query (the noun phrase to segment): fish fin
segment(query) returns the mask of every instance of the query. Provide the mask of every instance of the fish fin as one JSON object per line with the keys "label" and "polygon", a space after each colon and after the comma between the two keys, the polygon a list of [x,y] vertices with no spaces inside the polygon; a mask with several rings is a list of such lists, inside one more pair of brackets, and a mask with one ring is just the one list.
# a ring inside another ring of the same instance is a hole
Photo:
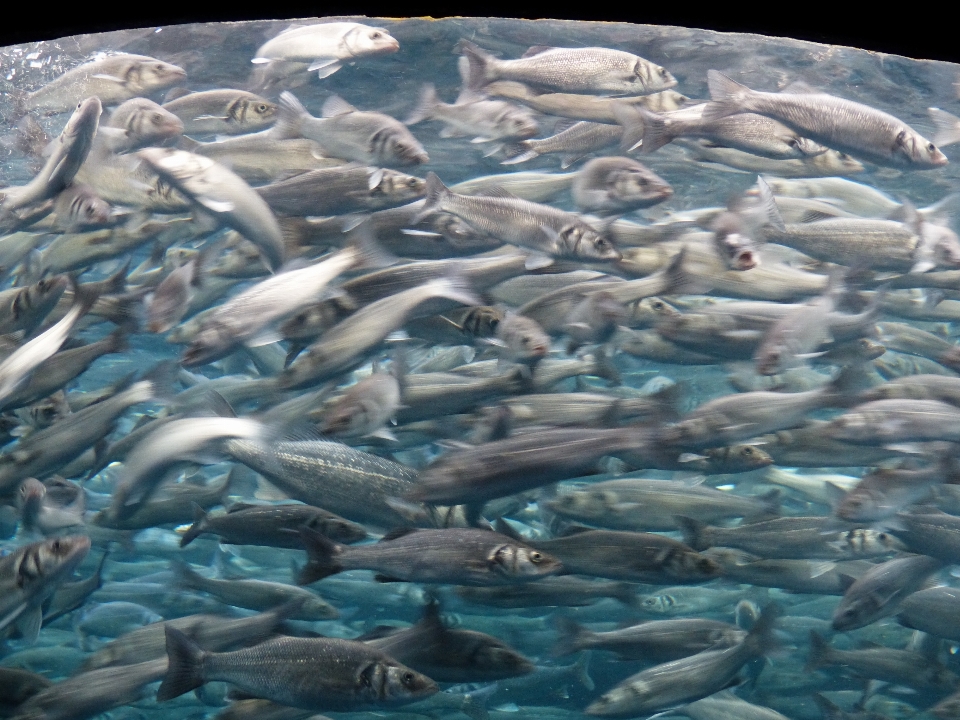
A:
{"label": "fish fin", "polygon": [[42,623],[42,608],[38,606],[31,609],[26,609],[19,615],[15,621],[16,627],[23,639],[26,643],[33,644],[37,641]]}
{"label": "fish fin", "polygon": [[768,183],[759,175],[756,182],[762,207],[766,216],[767,222],[775,227],[779,232],[785,232],[785,224],[776,202],[775,197]]}
{"label": "fish fin", "polygon": [[558,634],[558,638],[550,653],[555,657],[560,657],[572,654],[583,648],[584,641],[589,634],[581,625],[572,619],[564,616],[557,616],[553,621]]}
{"label": "fish fin", "polygon": [[716,70],[710,69],[708,73],[708,84],[711,101],[704,106],[702,117],[704,121],[709,122],[743,112],[742,103],[753,91]]}
{"label": "fish fin", "polygon": [[271,328],[264,328],[252,337],[246,340],[244,344],[250,347],[259,347],[279,342],[285,338],[279,330]]}
{"label": "fish fin", "polygon": [[355,112],[358,110],[338,95],[335,94],[328,97],[325,101],[321,110],[321,114],[323,118],[328,118]]}
{"label": "fish fin", "polygon": [[530,253],[527,257],[524,264],[526,270],[535,270],[548,267],[554,264],[554,258],[542,253]]}
{"label": "fish fin", "polygon": [[[315,58],[307,68],[307,72],[319,71],[330,67],[331,66],[336,66],[330,74],[341,68],[341,65],[339,59],[332,57]],[[321,75],[320,77],[326,77],[326,75]]]}
{"label": "fish fin", "polygon": [[595,684],[589,673],[589,665],[592,654],[590,651],[584,651],[575,664],[576,673],[575,677],[581,685],[589,691],[595,690]]}
{"label": "fish fin", "polygon": [[708,527],[707,524],[689,517],[683,516],[674,516],[674,521],[677,525],[682,535],[684,543],[696,551],[702,551],[709,548],[713,545],[704,539],[704,530]]}
{"label": "fish fin", "polygon": [[521,141],[520,143],[504,144],[503,149],[508,158],[501,161],[501,165],[511,165],[523,163],[538,157],[539,153]]}
{"label": "fish fin", "polygon": [[180,547],[184,547],[188,545],[203,532],[203,523],[207,516],[206,511],[195,502],[192,505],[194,522],[185,531],[182,536],[180,542]]}
{"label": "fish fin", "polygon": [[184,633],[166,624],[165,630],[167,654],[169,659],[168,670],[157,692],[157,702],[163,702],[177,697],[202,686],[206,681],[203,664],[205,652]]}
{"label": "fish fin", "polygon": [[368,174],[367,185],[368,190],[373,190],[379,186],[383,181],[385,173],[384,168],[375,168]]}
{"label": "fish fin", "polygon": [[932,108],[927,109],[935,127],[935,132],[933,137],[933,141],[937,146],[941,147],[960,142],[960,118],[938,108]]}
{"label": "fish fin", "polygon": [[383,427],[365,435],[363,437],[379,438],[386,441],[393,442],[399,442],[395,434],[388,429]]}
{"label": "fish fin", "polygon": [[423,207],[410,222],[414,225],[417,224],[435,212],[439,211],[442,203],[444,199],[452,194],[450,190],[445,186],[436,174],[431,171],[427,173],[426,182],[426,192],[425,203]]}
{"label": "fish fin", "polygon": [[205,208],[216,213],[221,213],[232,212],[235,208],[235,203],[228,201],[219,201],[203,197],[197,197],[196,201]]}
{"label": "fish fin", "polygon": [[421,86],[418,100],[418,104],[404,122],[407,126],[417,124],[431,118],[435,109],[439,102],[435,87],[432,83],[426,83]]}
{"label": "fish fin", "polygon": [[479,144],[483,143],[492,142],[493,138],[486,137],[482,136],[478,136],[473,138],[469,142],[472,144]]}
{"label": "fish fin", "polygon": [[531,46],[528,50],[524,52],[521,58],[527,58],[535,56],[547,51],[555,49],[553,46],[535,45],[536,46]]}
{"label": "fish fin", "polygon": [[299,529],[300,538],[307,552],[307,562],[298,575],[297,580],[298,585],[306,585],[328,576],[341,572],[344,568],[334,559],[342,550],[341,546],[331,540],[321,533],[310,527],[304,526]]}
{"label": "fish fin", "polygon": [[107,74],[92,74],[91,78],[110,81],[115,83],[122,84],[125,82],[123,78]]}
{"label": "fish fin", "polygon": [[279,139],[297,138],[301,136],[300,131],[302,121],[310,117],[309,113],[298,99],[288,90],[279,95],[277,120],[269,131],[270,136]]}
{"label": "fish fin", "polygon": [[829,561],[825,561],[823,562],[812,563],[810,570],[810,578],[814,578],[819,577],[835,569],[836,563]]}
{"label": "fish fin", "polygon": [[812,87],[802,80],[795,80],[779,91],[786,94],[818,94],[820,91]]}
{"label": "fish fin", "polygon": [[267,64],[273,61],[268,58],[260,57],[256,57],[250,60],[252,64]]}
{"label": "fish fin", "polygon": [[495,521],[494,526],[495,531],[516,541],[520,541],[526,543],[526,539],[507,521],[501,517]]}
{"label": "fish fin", "polygon": [[380,542],[388,542],[414,533],[418,531],[418,528],[408,527],[398,527],[391,530],[381,537]]}
{"label": "fish fin", "polygon": [[810,650],[807,662],[804,667],[804,672],[813,672],[832,663],[830,656],[831,647],[823,637],[814,630],[810,630],[809,641]]}
{"label": "fish fin", "polygon": [[461,40],[459,44],[459,49],[468,62],[465,72],[465,85],[473,91],[477,91],[489,82],[488,74],[488,67],[493,57],[469,41]]}

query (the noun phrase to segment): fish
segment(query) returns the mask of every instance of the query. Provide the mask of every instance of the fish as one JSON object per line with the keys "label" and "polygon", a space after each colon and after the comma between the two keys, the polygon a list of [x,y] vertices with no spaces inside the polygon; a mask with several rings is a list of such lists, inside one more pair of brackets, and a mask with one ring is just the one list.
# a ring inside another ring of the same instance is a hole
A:
{"label": "fish", "polygon": [[211,680],[225,680],[254,695],[286,705],[311,710],[347,710],[371,706],[400,705],[430,696],[439,691],[436,683],[364,643],[329,638],[276,638],[247,649],[224,653],[214,653],[204,650],[177,629],[167,626],[166,631],[169,667],[157,693],[158,702],[164,702],[196,688]]}
{"label": "fish", "polygon": [[734,679],[743,666],[751,659],[771,651],[776,644],[772,631],[774,622],[780,613],[776,605],[769,605],[748,634],[738,643],[728,648],[706,650],[691,656],[659,665],[628,678],[589,705],[585,712],[590,715],[613,717],[629,717],[671,707],[675,704],[698,700],[720,690]]}
{"label": "fish", "polygon": [[671,186],[647,167],[631,158],[607,157],[591,159],[579,170],[571,188],[571,194],[577,207],[581,212],[594,213],[601,215],[620,214],[652,206],[670,199],[674,192]]}
{"label": "fish", "polygon": [[120,104],[110,115],[106,123],[98,130],[112,153],[125,153],[155,144],[160,144],[182,135],[185,131],[184,123],[176,114],[146,98],[135,97]]}
{"label": "fish", "polygon": [[258,248],[270,269],[275,270],[282,266],[284,253],[281,230],[268,206],[242,179],[223,166],[208,158],[183,151],[159,148],[148,148],[138,151],[137,156],[162,178],[224,224],[235,229]]}
{"label": "fish", "polygon": [[278,119],[273,132],[279,136],[307,138],[317,143],[326,155],[375,166],[404,166],[419,165],[429,161],[429,155],[404,124],[385,114],[359,110],[338,96],[332,95],[324,102],[321,118],[313,117],[293,94],[287,91],[280,95]]}
{"label": "fish", "polygon": [[399,528],[384,535],[377,544],[365,546],[346,546],[337,544],[312,529],[301,529],[300,536],[307,550],[308,560],[298,578],[299,584],[308,584],[345,570],[359,568],[376,570],[384,582],[408,581],[441,582],[464,585],[488,586],[528,582],[561,572],[562,564],[552,556],[494,531],[463,528],[433,529]]}
{"label": "fish", "polygon": [[3,188],[0,192],[0,220],[6,221],[13,211],[53,198],[71,184],[90,152],[99,124],[102,107],[100,99],[94,96],[86,98],[79,103],[61,132],[49,147],[49,155],[40,172],[25,186]]}
{"label": "fish", "polygon": [[179,119],[182,128],[181,133],[189,135],[200,134],[212,134],[235,135],[254,132],[269,127],[277,116],[277,105],[256,94],[242,90],[226,89],[219,89],[189,93],[164,103],[162,109]]}
{"label": "fish", "polygon": [[178,66],[152,57],[125,53],[101,54],[101,55],[66,72],[22,99],[22,108],[27,111],[38,111],[50,114],[66,112],[75,106],[82,98],[96,96],[105,106],[118,105],[124,101],[156,91],[183,81],[186,77],[186,72]]}
{"label": "fish", "polygon": [[467,83],[469,87],[478,89],[495,80],[512,80],[569,92],[581,92],[597,94],[646,94],[672,88],[678,83],[671,73],[664,68],[633,54],[608,48],[589,47],[571,48],[536,46],[530,48],[521,59],[500,61],[471,43],[461,40],[460,49],[468,61]]}
{"label": "fish", "polygon": [[527,267],[541,266],[551,258],[565,258],[601,261],[617,261],[622,256],[607,239],[575,215],[546,206],[504,195],[489,197],[469,197],[456,194],[449,190],[434,173],[427,173],[427,201],[419,215],[425,217],[434,212],[452,213],[483,233],[495,236],[504,241],[532,251],[541,257],[532,258]]}
{"label": "fish", "polygon": [[464,90],[452,105],[439,101],[434,85],[428,83],[421,87],[418,105],[404,123],[410,126],[428,120],[436,120],[445,123],[445,128],[439,132],[441,137],[465,137],[472,136],[475,143],[509,139],[526,139],[539,134],[539,123],[533,113],[501,100],[490,99],[481,94]]}
{"label": "fish", "polygon": [[781,121],[809,138],[826,146],[881,165],[932,168],[947,165],[947,159],[935,145],[896,117],[872,107],[812,89],[802,84],[795,84],[782,93],[765,93],[752,90],[717,71],[711,69],[708,73],[711,101],[704,110],[704,119],[718,120],[724,117],[745,112],[755,112]]}
{"label": "fish", "polygon": [[0,630],[13,626],[17,628],[22,637],[31,644],[36,642],[40,632],[43,612],[42,605],[73,572],[91,549],[90,539],[82,534],[54,538],[22,546],[0,561],[0,583],[5,588],[4,599],[0,613]]}
{"label": "fish", "polygon": [[895,614],[902,600],[920,588],[929,577],[943,566],[942,561],[923,555],[904,555],[876,566],[852,583],[835,609],[830,626],[837,631],[848,631],[866,626],[884,617]]}
{"label": "fish", "polygon": [[351,62],[359,58],[395,52],[399,49],[399,42],[384,29],[351,22],[322,22],[315,24],[291,26],[260,46],[251,62],[257,65],[279,62],[306,64],[304,70],[311,72],[316,71],[320,79],[330,76],[341,68],[344,62]]}

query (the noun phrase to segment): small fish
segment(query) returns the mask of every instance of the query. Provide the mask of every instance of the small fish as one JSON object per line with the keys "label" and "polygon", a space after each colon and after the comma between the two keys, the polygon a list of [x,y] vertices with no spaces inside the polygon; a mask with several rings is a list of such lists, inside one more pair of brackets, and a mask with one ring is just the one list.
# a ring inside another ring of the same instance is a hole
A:
{"label": "small fish", "polygon": [[181,132],[188,135],[201,134],[216,134],[233,135],[255,132],[270,126],[274,122],[278,110],[277,105],[253,93],[241,90],[225,89],[189,93],[164,103],[162,109],[180,120]]}
{"label": "small fish", "polygon": [[573,200],[580,211],[602,215],[617,215],[652,206],[670,199],[673,194],[673,187],[644,165],[630,158],[618,157],[606,157],[589,160],[578,172],[571,189]]}
{"label": "small fish", "polygon": [[147,98],[137,97],[126,101],[117,107],[111,114],[105,126],[101,128],[101,134],[109,149],[115,153],[125,153],[151,145],[164,143],[183,134],[185,130],[183,122],[173,113]]}
{"label": "small fish", "polygon": [[400,44],[384,29],[351,22],[323,22],[304,26],[292,26],[262,45],[251,62],[257,65],[281,62],[303,64],[305,71],[318,73],[318,78],[328,77],[341,68],[344,63],[358,58],[396,52]]}
{"label": "small fish", "polygon": [[533,113],[501,100],[488,99],[486,96],[464,89],[453,104],[446,104],[440,101],[432,83],[422,86],[418,104],[404,124],[411,125],[428,120],[437,120],[446,124],[440,133],[440,137],[473,137],[472,142],[476,143],[507,139],[523,139],[533,137],[539,133],[539,125]]}

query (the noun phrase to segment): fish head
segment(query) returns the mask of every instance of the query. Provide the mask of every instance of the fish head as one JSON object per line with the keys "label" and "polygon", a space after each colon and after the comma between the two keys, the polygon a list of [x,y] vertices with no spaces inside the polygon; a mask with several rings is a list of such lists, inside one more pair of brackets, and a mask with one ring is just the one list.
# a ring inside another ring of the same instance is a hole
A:
{"label": "fish head", "polygon": [[693,551],[682,551],[674,554],[664,565],[668,572],[675,577],[685,579],[706,579],[719,576],[722,572],[722,566],[714,559]]}
{"label": "fish head", "polygon": [[616,262],[622,260],[623,256],[610,240],[585,223],[578,221],[569,224],[561,229],[558,235],[558,245],[563,254],[572,258],[587,261]]}
{"label": "fish head", "polygon": [[385,29],[360,25],[356,25],[345,34],[342,42],[350,56],[356,57],[397,52],[400,46],[398,41],[388,33]]}
{"label": "fish head", "polygon": [[624,682],[608,691],[588,706],[584,712],[589,715],[602,716],[623,716],[626,711],[630,716],[644,714],[642,711],[633,712],[639,702],[644,702],[650,695],[652,689],[647,681],[634,681],[632,682]]}
{"label": "fish head", "polygon": [[876,618],[883,606],[875,595],[868,593],[859,593],[851,596],[848,592],[834,612],[831,621],[831,627],[836,631],[844,631],[856,629],[864,626]]}
{"label": "fish head", "polygon": [[75,571],[90,550],[91,544],[90,538],[85,536],[67,536],[53,538],[28,546],[22,555],[16,571],[16,583],[19,588],[27,590],[41,586],[54,587]]}
{"label": "fish head", "polygon": [[287,338],[301,338],[319,335],[335,325],[341,318],[341,313],[335,301],[327,300],[296,313],[282,323],[280,327],[281,333]]}
{"label": "fish head", "polygon": [[630,327],[650,327],[667,317],[679,317],[681,312],[659,297],[647,297],[634,304],[629,319]]}
{"label": "fish head", "polygon": [[835,514],[838,518],[851,522],[870,522],[878,518],[880,508],[876,498],[865,488],[857,488],[847,493],[835,509]]}
{"label": "fish head", "polygon": [[92,135],[97,128],[102,111],[102,104],[98,97],[89,97],[79,102],[76,108],[61,133],[64,137],[73,138],[86,134]]}
{"label": "fish head", "polygon": [[721,448],[713,448],[702,451],[707,457],[712,469],[718,472],[730,473],[739,472],[745,472],[774,464],[773,457],[757,446],[748,444],[737,444]]}
{"label": "fish head", "polygon": [[669,89],[677,85],[678,81],[670,72],[663,67],[637,57],[632,64],[632,72],[627,79],[628,91],[642,94]]}
{"label": "fish head", "polygon": [[640,163],[635,166],[615,169],[608,178],[609,191],[613,198],[624,203],[650,205],[665,201],[673,196],[673,188],[665,181]]}
{"label": "fish head", "polygon": [[234,347],[234,333],[227,328],[217,323],[213,323],[201,328],[183,354],[181,361],[185,367],[195,366],[213,362]]}
{"label": "fish head", "polygon": [[607,513],[618,501],[616,494],[610,491],[594,490],[584,490],[564,493],[553,498],[542,502],[550,510],[558,514],[584,518],[600,517]]}
{"label": "fish head", "polygon": [[531,319],[520,315],[511,314],[500,320],[497,326],[497,335],[504,342],[512,356],[517,359],[533,360],[545,357],[549,351],[550,345],[550,338],[537,322]]}
{"label": "fish head", "polygon": [[793,137],[787,142],[797,151],[800,156],[808,157],[812,157],[820,155],[828,151],[828,148],[808,138],[802,137]]}
{"label": "fish head", "polygon": [[536,137],[540,131],[539,123],[534,115],[520,108],[512,107],[498,119],[498,134],[502,137],[525,139]]}
{"label": "fish head", "polygon": [[948,159],[937,147],[934,143],[928,140],[912,129],[904,127],[897,134],[893,151],[899,154],[910,163],[925,167],[941,167],[948,164]]}
{"label": "fish head", "polygon": [[34,478],[28,478],[21,483],[16,496],[16,502],[22,518],[35,518],[40,509],[46,494],[46,486],[41,482]]}
{"label": "fish head", "polygon": [[625,307],[617,300],[613,294],[607,291],[599,291],[590,295],[587,301],[589,305],[589,314],[592,324],[598,325],[615,324],[620,324],[626,321],[628,313]]}
{"label": "fish head", "polygon": [[244,98],[231,109],[231,114],[236,114],[235,120],[239,123],[259,127],[272,121],[277,116],[279,105],[263,98],[258,96],[253,98]]}
{"label": "fish head", "polygon": [[431,696],[440,690],[438,685],[430,678],[408,667],[399,664],[389,663],[378,663],[377,674],[381,681],[379,686],[378,699],[383,702],[390,703],[403,703]]}
{"label": "fish head", "polygon": [[504,543],[494,548],[490,556],[491,564],[496,571],[509,577],[518,578],[533,578],[556,574],[562,570],[562,566],[559,560],[543,552],[528,546],[511,543]]}
{"label": "fish head", "polygon": [[378,155],[388,164],[392,162],[402,165],[419,165],[430,161],[428,154],[421,144],[406,130],[402,132],[393,132],[380,141],[375,135],[371,143],[372,147],[383,143]]}
{"label": "fish head", "polygon": [[159,106],[149,107],[138,108],[129,125],[134,129],[134,133],[145,143],[160,141],[180,136],[184,130],[184,123],[178,116]]}
{"label": "fish head", "polygon": [[125,79],[132,81],[132,84],[137,85],[146,90],[167,87],[187,79],[187,74],[184,69],[176,65],[152,58],[147,58],[131,64],[126,73]]}
{"label": "fish head", "polygon": [[426,191],[426,184],[423,179],[403,173],[390,170],[384,170],[379,183],[369,190],[371,197],[387,197],[399,201],[413,200],[423,197]]}
{"label": "fish head", "polygon": [[74,195],[69,206],[69,216],[71,221],[79,226],[100,225],[107,223],[111,215],[111,206],[92,191],[82,186]]}
{"label": "fish head", "polygon": [[773,343],[768,346],[760,349],[755,360],[756,364],[756,369],[759,374],[765,376],[771,376],[781,373],[785,369],[783,347],[777,343]]}
{"label": "fish head", "polygon": [[830,421],[826,428],[826,434],[833,439],[850,441],[867,440],[872,436],[873,423],[871,414],[857,411],[850,411]]}
{"label": "fish head", "polygon": [[640,601],[639,605],[642,611],[659,614],[666,614],[674,611],[676,604],[676,599],[671,595],[665,593],[658,595],[653,595],[645,597]]}
{"label": "fish head", "polygon": [[501,321],[505,318],[505,313],[503,309],[492,306],[476,306],[468,309],[467,313],[462,317],[461,324],[464,333],[476,338],[487,338],[496,335]]}

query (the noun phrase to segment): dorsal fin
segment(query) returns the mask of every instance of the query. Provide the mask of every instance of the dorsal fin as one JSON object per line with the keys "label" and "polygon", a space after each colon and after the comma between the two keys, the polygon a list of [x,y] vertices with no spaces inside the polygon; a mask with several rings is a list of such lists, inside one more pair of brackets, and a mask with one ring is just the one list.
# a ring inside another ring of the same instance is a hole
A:
{"label": "dorsal fin", "polygon": [[357,109],[338,95],[331,95],[325,101],[322,107],[321,113],[323,118],[328,118],[357,111]]}
{"label": "dorsal fin", "polygon": [[820,92],[809,85],[805,81],[798,80],[789,84],[780,91],[781,93],[796,94],[816,94]]}
{"label": "dorsal fin", "polygon": [[568,537],[596,530],[597,529],[577,524],[572,524],[565,527],[559,535],[559,537]]}
{"label": "dorsal fin", "polygon": [[547,51],[555,49],[553,46],[536,45],[531,47],[523,53],[522,58],[527,58],[535,56]]}
{"label": "dorsal fin", "polygon": [[478,195],[486,197],[517,200],[519,198],[515,195],[501,186],[497,185],[493,185],[483,189]]}
{"label": "dorsal fin", "polygon": [[397,539],[418,531],[418,528],[404,527],[399,527],[393,529],[388,532],[381,538],[380,542],[395,540]]}
{"label": "dorsal fin", "polygon": [[388,637],[400,632],[403,629],[398,627],[389,625],[378,625],[371,630],[353,639],[358,642],[367,642]]}

